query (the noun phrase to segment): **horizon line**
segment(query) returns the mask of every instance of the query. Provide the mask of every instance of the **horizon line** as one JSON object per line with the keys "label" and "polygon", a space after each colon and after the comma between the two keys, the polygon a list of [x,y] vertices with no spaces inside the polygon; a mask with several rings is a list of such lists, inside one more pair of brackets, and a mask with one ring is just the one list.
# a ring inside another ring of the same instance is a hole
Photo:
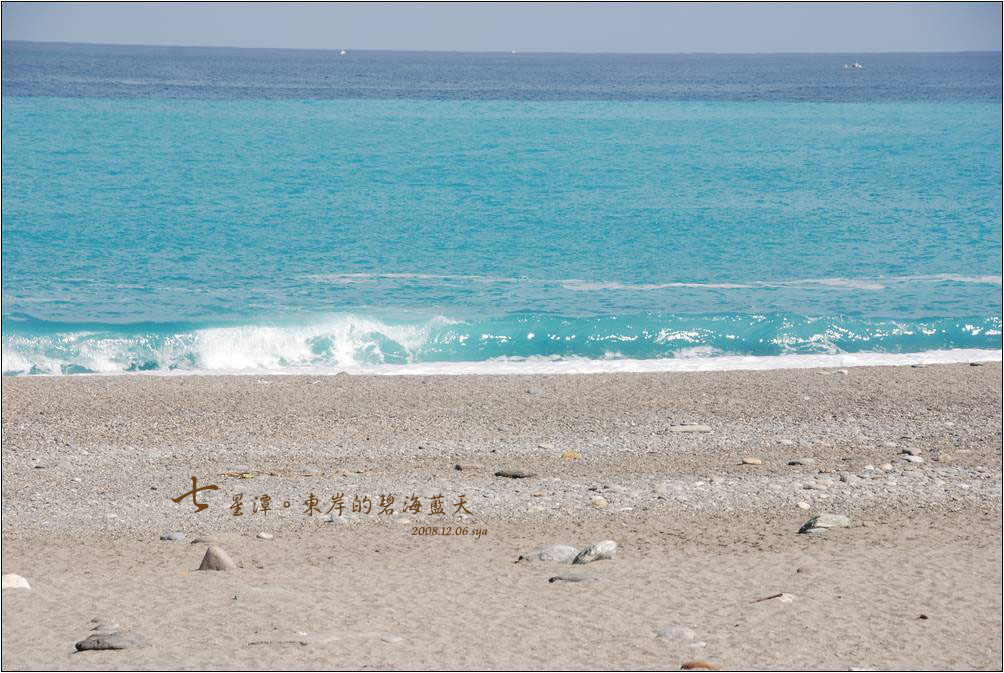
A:
{"label": "horizon line", "polygon": [[2,39],[3,44],[14,43],[91,46],[98,47],[152,47],[161,48],[249,50],[338,52],[342,50],[363,52],[453,54],[570,55],[710,55],[730,56],[811,55],[879,55],[902,54],[1004,54],[1003,50],[983,50],[979,49],[947,51],[921,51],[917,50],[899,51],[757,51],[735,52],[699,51],[663,52],[641,51],[637,52],[623,51],[557,51],[521,50],[405,49],[350,47],[284,47],[262,46],[255,47],[243,46],[187,44],[162,44],[99,42],[83,42],[56,40]]}

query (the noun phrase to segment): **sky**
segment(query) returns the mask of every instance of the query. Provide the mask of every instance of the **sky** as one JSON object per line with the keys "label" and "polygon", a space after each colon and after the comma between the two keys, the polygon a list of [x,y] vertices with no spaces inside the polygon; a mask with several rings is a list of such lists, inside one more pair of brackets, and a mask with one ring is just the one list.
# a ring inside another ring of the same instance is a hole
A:
{"label": "sky", "polygon": [[810,52],[1001,51],[1002,5],[998,2],[944,3],[366,3],[2,3],[2,39],[123,44],[390,50],[561,52],[717,53]]}

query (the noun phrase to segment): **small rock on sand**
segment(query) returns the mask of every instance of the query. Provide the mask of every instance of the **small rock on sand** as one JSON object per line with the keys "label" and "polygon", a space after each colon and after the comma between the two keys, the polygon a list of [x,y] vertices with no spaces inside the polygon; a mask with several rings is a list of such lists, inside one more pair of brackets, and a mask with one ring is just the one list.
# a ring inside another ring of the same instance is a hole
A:
{"label": "small rock on sand", "polygon": [[681,626],[672,626],[662,629],[657,632],[656,637],[687,642],[696,640],[697,636],[696,632],[692,628]]}
{"label": "small rock on sand", "polygon": [[752,457],[745,457],[741,459],[741,464],[748,465],[762,465],[762,460],[758,458]]}
{"label": "small rock on sand", "polygon": [[811,518],[805,522],[799,530],[799,533],[816,532],[816,529],[822,529],[847,527],[851,524],[848,517],[843,515],[827,513],[821,513]]}
{"label": "small rock on sand", "polygon": [[715,664],[701,660],[696,660],[694,661],[689,661],[685,662],[681,665],[680,670],[721,670],[721,667]]}
{"label": "small rock on sand", "polygon": [[85,639],[77,642],[75,646],[78,651],[99,650],[119,650],[140,647],[145,644],[144,638],[138,634],[126,631],[112,633],[93,633]]}
{"label": "small rock on sand", "polygon": [[901,451],[902,454],[914,456],[920,455],[922,452],[921,450],[916,448],[909,447],[907,448],[903,448]]}
{"label": "small rock on sand", "polygon": [[536,475],[533,473],[527,472],[520,470],[500,470],[495,472],[495,476],[515,479],[530,478]]}
{"label": "small rock on sand", "polygon": [[699,424],[683,424],[681,425],[674,425],[669,427],[669,432],[699,433],[705,433],[713,431],[710,426]]}
{"label": "small rock on sand", "polygon": [[567,582],[572,583],[588,581],[592,581],[598,578],[591,575],[560,575],[551,577],[548,580],[549,583]]}
{"label": "small rock on sand", "polygon": [[577,556],[573,559],[573,564],[583,564],[598,560],[612,559],[616,553],[617,547],[617,543],[612,540],[604,540],[593,544],[579,552]]}
{"label": "small rock on sand", "polygon": [[459,463],[455,465],[455,470],[460,471],[476,471],[480,470],[481,466],[476,463]]}
{"label": "small rock on sand", "polygon": [[797,505],[800,509],[806,510],[810,509],[810,504],[804,501],[801,501],[797,503]]}
{"label": "small rock on sand", "polygon": [[815,459],[811,458],[799,458],[788,461],[788,466],[811,466],[815,464]]}
{"label": "small rock on sand", "polygon": [[910,463],[919,464],[924,462],[924,460],[922,457],[915,455],[904,455],[902,459]]}
{"label": "small rock on sand", "polygon": [[595,508],[600,509],[604,509],[608,507],[608,501],[604,497],[600,496],[593,496],[591,499],[591,505]]}
{"label": "small rock on sand", "polygon": [[25,589],[30,590],[30,586],[27,580],[22,576],[15,574],[4,574],[2,577],[2,589]]}
{"label": "small rock on sand", "polygon": [[272,540],[274,536],[272,534],[265,532],[259,532],[256,537],[259,539],[266,540]]}
{"label": "small rock on sand", "polygon": [[184,533],[178,532],[165,532],[160,535],[160,540],[165,541],[179,541],[184,539],[185,537]]}
{"label": "small rock on sand", "polygon": [[542,561],[564,563],[571,563],[578,554],[578,550],[575,546],[560,544],[547,545],[519,557],[518,561]]}
{"label": "small rock on sand", "polygon": [[236,569],[236,565],[227,553],[223,549],[216,545],[210,545],[207,549],[198,570],[213,570],[220,571]]}

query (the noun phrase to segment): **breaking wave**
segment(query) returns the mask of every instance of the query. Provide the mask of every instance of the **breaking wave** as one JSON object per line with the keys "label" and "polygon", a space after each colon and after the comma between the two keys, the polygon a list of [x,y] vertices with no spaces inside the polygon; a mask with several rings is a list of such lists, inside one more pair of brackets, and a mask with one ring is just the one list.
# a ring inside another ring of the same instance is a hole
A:
{"label": "breaking wave", "polygon": [[639,372],[655,366],[682,369],[716,369],[735,359],[778,358],[777,366],[796,366],[793,355],[806,362],[819,356],[865,357],[961,351],[954,356],[963,359],[990,359],[1001,350],[1002,322],[1000,316],[898,320],[851,317],[816,317],[787,314],[724,314],[702,315],[645,314],[625,316],[565,317],[537,313],[465,320],[439,316],[424,319],[397,320],[347,313],[294,324],[287,323],[218,325],[186,323],[85,324],[44,322],[24,316],[4,319],[2,354],[4,375],[44,375],[147,372],[173,373],[296,372],[381,371],[400,373],[472,373],[499,369],[593,371],[618,371],[629,365]]}

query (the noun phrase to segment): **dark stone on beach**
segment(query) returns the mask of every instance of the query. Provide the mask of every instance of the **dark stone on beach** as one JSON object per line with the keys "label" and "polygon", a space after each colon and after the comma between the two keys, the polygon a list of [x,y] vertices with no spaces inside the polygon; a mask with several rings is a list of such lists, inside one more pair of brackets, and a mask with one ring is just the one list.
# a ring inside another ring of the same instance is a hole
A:
{"label": "dark stone on beach", "polygon": [[185,537],[184,533],[178,532],[165,532],[160,535],[160,540],[165,541],[179,541],[184,539]]}
{"label": "dark stone on beach", "polygon": [[480,464],[474,463],[459,463],[455,465],[455,470],[460,471],[477,471],[481,468]]}
{"label": "dark stone on beach", "polygon": [[535,476],[535,473],[531,473],[519,470],[502,470],[495,472],[495,476],[515,479],[530,478]]}
{"label": "dark stone on beach", "polygon": [[100,650],[120,650],[145,646],[145,640],[141,635],[127,631],[112,633],[96,633],[92,634],[85,639],[77,642],[75,646],[77,651]]}
{"label": "dark stone on beach", "polygon": [[799,530],[799,533],[820,533],[829,528],[841,528],[850,526],[850,521],[847,516],[827,513],[821,513],[811,518],[803,524]]}
{"label": "dark stone on beach", "polygon": [[598,578],[590,575],[560,575],[551,577],[548,580],[549,583],[564,582],[571,582],[571,583],[595,580]]}

